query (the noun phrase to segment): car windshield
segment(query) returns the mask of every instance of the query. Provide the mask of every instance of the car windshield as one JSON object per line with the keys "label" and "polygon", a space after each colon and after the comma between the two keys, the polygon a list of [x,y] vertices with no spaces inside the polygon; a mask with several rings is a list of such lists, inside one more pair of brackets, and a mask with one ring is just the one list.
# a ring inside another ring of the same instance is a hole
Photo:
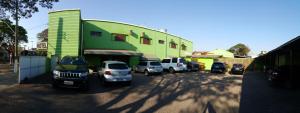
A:
{"label": "car windshield", "polygon": [[111,69],[128,69],[127,65],[122,63],[116,63],[114,64],[108,64],[108,68]]}
{"label": "car windshield", "polygon": [[150,62],[150,65],[155,66],[159,66],[162,65],[158,62]]}
{"label": "car windshield", "polygon": [[85,60],[81,57],[65,57],[61,60],[61,64],[66,65],[85,65],[86,64]]}

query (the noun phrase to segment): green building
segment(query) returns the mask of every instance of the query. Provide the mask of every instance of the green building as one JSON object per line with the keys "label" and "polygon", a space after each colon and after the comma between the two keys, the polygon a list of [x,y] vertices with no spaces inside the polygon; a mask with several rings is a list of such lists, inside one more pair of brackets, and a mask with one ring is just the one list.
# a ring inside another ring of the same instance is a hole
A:
{"label": "green building", "polygon": [[118,60],[127,62],[131,66],[137,64],[139,60],[144,59],[161,59],[169,57],[180,57],[191,56],[193,48],[193,44],[192,42],[177,36],[156,30],[148,28],[130,24],[118,22],[99,20],[90,20],[82,19],[80,10],[63,10],[59,11],[49,12],[48,45],[48,57],[49,61],[55,57],[60,58],[67,55],[78,56],[84,56],[88,61],[90,65],[99,65],[102,61],[107,60]]}

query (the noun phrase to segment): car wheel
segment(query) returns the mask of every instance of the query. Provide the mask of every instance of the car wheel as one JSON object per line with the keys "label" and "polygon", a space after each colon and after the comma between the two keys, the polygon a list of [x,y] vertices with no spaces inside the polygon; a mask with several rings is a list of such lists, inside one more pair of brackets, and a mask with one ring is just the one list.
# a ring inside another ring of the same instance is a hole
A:
{"label": "car wheel", "polygon": [[149,72],[146,70],[145,69],[144,74],[145,76],[149,76]]}
{"label": "car wheel", "polygon": [[132,85],[131,84],[131,81],[127,81],[126,84],[128,86]]}
{"label": "car wheel", "polygon": [[89,83],[86,83],[82,84],[82,86],[80,88],[81,91],[88,91],[89,89]]}
{"label": "car wheel", "polygon": [[188,68],[187,71],[190,72],[191,72],[191,69]]}
{"label": "car wheel", "polygon": [[171,67],[170,66],[169,71],[170,73],[174,73],[176,71]]}
{"label": "car wheel", "polygon": [[52,88],[56,89],[60,88],[59,87],[57,84],[53,83],[52,84]]}

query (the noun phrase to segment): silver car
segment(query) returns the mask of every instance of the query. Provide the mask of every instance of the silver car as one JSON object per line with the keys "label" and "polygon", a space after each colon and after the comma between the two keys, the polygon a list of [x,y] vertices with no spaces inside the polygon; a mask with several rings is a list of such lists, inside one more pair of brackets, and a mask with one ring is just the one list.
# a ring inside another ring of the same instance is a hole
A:
{"label": "silver car", "polygon": [[160,75],[163,71],[163,68],[160,62],[156,61],[140,61],[140,63],[136,66],[135,71],[138,72],[142,72],[147,76],[154,73],[159,73]]}
{"label": "silver car", "polygon": [[130,85],[132,80],[131,70],[126,63],[118,61],[104,61],[98,71],[98,74],[102,81],[105,86],[107,83],[124,82]]}

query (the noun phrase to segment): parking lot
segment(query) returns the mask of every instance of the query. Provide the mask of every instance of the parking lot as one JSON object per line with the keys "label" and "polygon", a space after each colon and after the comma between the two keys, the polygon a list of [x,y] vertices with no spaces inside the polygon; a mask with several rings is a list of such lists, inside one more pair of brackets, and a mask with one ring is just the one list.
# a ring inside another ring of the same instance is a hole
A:
{"label": "parking lot", "polygon": [[164,112],[162,113],[171,112],[180,112],[184,113],[189,112],[202,112],[207,107],[207,103],[209,103],[208,107],[219,113],[237,113],[239,109],[239,103],[242,80],[242,76],[238,75],[231,76],[231,75],[214,74],[197,72],[190,72],[186,73],[178,73],[172,74],[166,73],[162,76],[145,76],[141,74],[134,74],[134,79],[132,85],[130,86],[115,85],[107,87],[102,86],[97,77],[91,75],[90,84],[90,91],[84,92],[72,89],[53,89],[49,83],[49,77],[41,77],[29,83],[20,85],[1,92],[0,99],[1,112],[5,111],[7,113],[11,112],[20,113],[28,112],[32,113],[37,112],[50,112],[67,112],[71,113],[78,112],[92,113],[97,112]]}

